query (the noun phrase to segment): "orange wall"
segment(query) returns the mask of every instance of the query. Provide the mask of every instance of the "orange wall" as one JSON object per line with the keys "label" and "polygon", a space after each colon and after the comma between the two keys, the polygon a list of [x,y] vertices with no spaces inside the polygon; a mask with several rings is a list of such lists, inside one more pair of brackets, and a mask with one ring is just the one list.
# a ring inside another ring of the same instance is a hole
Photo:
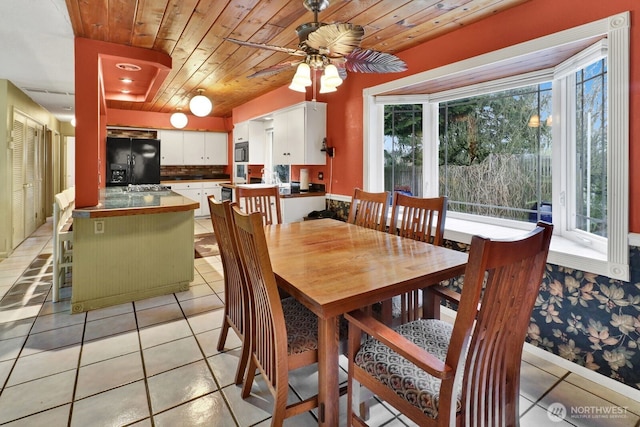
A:
{"label": "orange wall", "polygon": [[[170,117],[172,113],[163,113],[135,110],[108,109],[107,118],[107,126],[138,127],[156,129],[175,129],[170,122]],[[229,132],[232,127],[231,120],[219,117],[200,117],[188,114],[188,125],[182,130],[193,130],[223,132]]]}
{"label": "orange wall", "polygon": [[337,147],[333,168],[332,193],[350,196],[354,186],[362,186],[363,178],[363,89],[402,77],[445,65],[584,24],[626,11],[631,13],[630,122],[630,232],[640,232],[640,121],[632,119],[640,115],[640,25],[640,0],[533,0],[526,3],[398,54],[408,65],[410,71],[400,74],[373,75],[352,73],[338,91],[324,97],[328,105],[327,129],[328,145]]}
{"label": "orange wall", "polygon": [[106,156],[106,137],[107,115],[100,59],[103,54],[125,59],[133,58],[158,65],[160,72],[156,84],[160,84],[171,68],[171,58],[164,53],[151,50],[81,38],[75,38],[75,91],[77,95],[75,100],[76,118],[77,122],[75,132],[76,140],[75,149],[76,153],[75,170],[76,205],[79,208],[98,205],[100,189],[105,187],[105,176],[104,160]]}

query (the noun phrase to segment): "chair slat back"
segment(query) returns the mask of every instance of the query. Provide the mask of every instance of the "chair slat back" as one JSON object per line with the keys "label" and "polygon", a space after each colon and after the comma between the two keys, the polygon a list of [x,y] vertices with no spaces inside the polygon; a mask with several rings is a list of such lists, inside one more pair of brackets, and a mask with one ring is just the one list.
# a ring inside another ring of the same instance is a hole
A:
{"label": "chair slat back", "polygon": [[233,213],[242,263],[250,287],[251,307],[252,312],[251,321],[251,330],[256,332],[251,334],[251,349],[259,368],[263,373],[273,391],[276,384],[287,384],[288,370],[287,330],[284,321],[284,315],[274,273],[272,269],[265,237],[262,216],[258,211],[247,215],[234,205]]}
{"label": "chair slat back", "polygon": [[245,319],[249,311],[249,291],[240,262],[240,256],[232,220],[231,209],[231,203],[228,201],[218,202],[211,196],[208,201],[211,219],[222,261],[224,275],[225,297],[225,308],[226,314],[237,330],[241,334],[240,339],[244,337],[247,332],[247,326]]}
{"label": "chair slat back", "polygon": [[389,204],[389,192],[384,192],[376,193],[366,192],[358,188],[355,188],[351,203],[347,222],[368,228],[385,231],[387,223],[387,215]]}
{"label": "chair slat back", "polygon": [[[463,425],[487,425],[504,426],[517,425],[520,371],[522,348],[530,320],[530,315],[543,279],[553,226],[540,222],[534,230],[522,239],[512,240],[490,240],[475,235],[472,239],[461,299],[447,356],[447,365],[452,366],[464,366],[464,376],[457,374],[456,379],[463,385]],[[451,381],[442,383],[441,395],[451,393],[456,387]],[[480,312],[476,311],[486,277]],[[470,336],[471,342],[465,355],[465,348]]]}
{"label": "chair slat back", "polygon": [[442,246],[444,233],[447,205],[447,197],[423,198],[415,197],[395,192],[393,197],[391,223],[388,232],[416,240],[428,242],[438,246]]}
{"label": "chair slat back", "polygon": [[254,188],[240,187],[236,187],[236,195],[239,206],[247,213],[260,212],[262,216],[264,225],[278,224],[282,224],[282,219],[279,190],[277,186],[271,187]]}

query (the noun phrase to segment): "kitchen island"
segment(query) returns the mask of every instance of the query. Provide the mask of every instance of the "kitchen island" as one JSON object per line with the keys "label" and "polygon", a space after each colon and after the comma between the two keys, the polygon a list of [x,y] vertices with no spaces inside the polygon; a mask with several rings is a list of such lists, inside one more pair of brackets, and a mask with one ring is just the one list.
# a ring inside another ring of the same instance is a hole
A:
{"label": "kitchen island", "polygon": [[194,210],[199,207],[199,203],[170,190],[128,192],[125,187],[107,187],[101,191],[99,204],[94,207],[76,209],[73,213],[73,269],[71,311],[75,313],[171,293],[187,290],[194,274]]}

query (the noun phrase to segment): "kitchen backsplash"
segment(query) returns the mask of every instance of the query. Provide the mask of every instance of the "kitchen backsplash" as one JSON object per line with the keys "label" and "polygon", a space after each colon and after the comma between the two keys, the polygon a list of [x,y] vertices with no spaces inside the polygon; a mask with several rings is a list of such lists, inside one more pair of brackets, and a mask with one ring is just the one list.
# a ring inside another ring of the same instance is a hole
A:
{"label": "kitchen backsplash", "polygon": [[213,179],[220,179],[229,178],[229,174],[225,173],[225,166],[212,166],[210,165],[206,166],[200,165],[188,166],[185,165],[181,166],[161,166],[161,178],[190,177],[203,177]]}

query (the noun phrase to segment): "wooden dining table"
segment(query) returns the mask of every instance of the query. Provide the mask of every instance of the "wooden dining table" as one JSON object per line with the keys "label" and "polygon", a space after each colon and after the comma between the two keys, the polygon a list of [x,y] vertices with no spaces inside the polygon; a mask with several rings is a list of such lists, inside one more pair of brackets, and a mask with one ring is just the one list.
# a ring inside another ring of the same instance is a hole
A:
{"label": "wooden dining table", "polygon": [[385,300],[394,296],[463,274],[468,254],[331,219],[322,219],[285,224],[265,226],[265,233],[272,266],[280,287],[307,307],[319,317],[318,329],[319,349],[318,362],[319,380],[319,426],[337,426],[339,410],[339,318],[341,314]]}

